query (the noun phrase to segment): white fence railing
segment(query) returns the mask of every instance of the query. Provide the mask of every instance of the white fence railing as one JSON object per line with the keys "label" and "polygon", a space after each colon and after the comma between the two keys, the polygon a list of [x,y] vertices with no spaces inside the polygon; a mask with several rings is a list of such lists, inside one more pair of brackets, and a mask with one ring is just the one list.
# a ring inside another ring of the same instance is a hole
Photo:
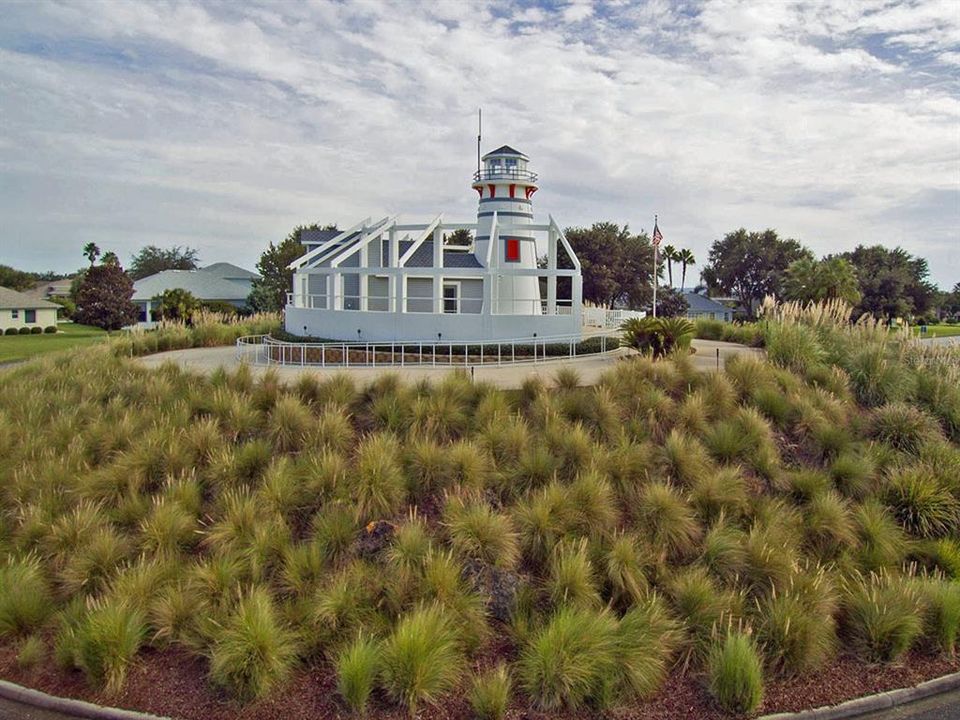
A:
{"label": "white fence railing", "polygon": [[609,329],[617,329],[627,320],[644,318],[648,314],[644,311],[635,311],[620,309],[610,309],[595,307],[583,307],[582,312],[582,325],[590,327],[595,327]]}
{"label": "white fence railing", "polygon": [[245,336],[238,339],[236,345],[236,356],[239,361],[259,365],[337,367],[420,366],[497,366],[545,362],[589,355],[593,356],[610,354],[619,348],[619,337],[611,334],[601,334],[584,340],[579,337],[569,336],[521,338],[496,342],[485,341],[403,342],[329,342],[303,343],[280,341],[268,335]]}

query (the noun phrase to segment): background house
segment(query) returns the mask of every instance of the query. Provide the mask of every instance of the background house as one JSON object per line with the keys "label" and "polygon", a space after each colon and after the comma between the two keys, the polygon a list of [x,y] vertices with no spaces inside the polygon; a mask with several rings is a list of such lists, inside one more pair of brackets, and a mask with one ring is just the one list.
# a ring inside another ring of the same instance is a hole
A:
{"label": "background house", "polygon": [[60,306],[46,300],[34,298],[22,293],[6,288],[0,287],[0,331],[4,331],[9,328],[36,327],[44,328],[57,325],[57,311]]}
{"label": "background house", "polygon": [[181,289],[190,293],[202,303],[219,302],[227,303],[241,310],[247,308],[247,298],[251,291],[253,281],[259,277],[257,274],[226,262],[220,262],[195,270],[167,270],[142,278],[134,283],[134,292],[132,300],[141,309],[140,322],[147,323],[152,321],[151,312],[156,309],[155,299],[166,291],[172,289]]}
{"label": "background house", "polygon": [[687,318],[693,320],[704,318],[718,320],[726,322],[732,321],[733,315],[733,310],[726,306],[704,295],[692,292],[683,292],[682,295],[687,302],[689,307],[686,313]]}

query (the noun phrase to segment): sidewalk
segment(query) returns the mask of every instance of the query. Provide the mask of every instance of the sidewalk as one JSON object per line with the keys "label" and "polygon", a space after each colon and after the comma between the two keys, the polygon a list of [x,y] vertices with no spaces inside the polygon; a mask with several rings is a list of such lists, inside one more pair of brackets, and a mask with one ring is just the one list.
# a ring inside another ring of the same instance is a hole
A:
{"label": "sidewalk", "polygon": [[[272,366],[283,380],[293,381],[306,372],[325,379],[344,372],[362,383],[370,381],[386,373],[394,373],[410,383],[423,379],[439,379],[456,369],[472,371],[474,378],[502,388],[517,388],[527,378],[536,376],[549,381],[560,367],[574,368],[580,375],[583,384],[594,384],[604,372],[630,355],[625,349],[607,355],[557,359],[541,362],[507,366],[479,365],[455,368],[448,366],[422,366],[342,367],[324,368],[316,366]],[[170,351],[142,357],[138,359],[146,367],[157,367],[166,362],[173,362],[190,371],[209,374],[221,366],[230,369],[238,365],[234,346]],[[721,369],[727,357],[743,353],[760,354],[760,350],[730,343],[694,339],[693,346],[696,352],[692,358],[697,369],[706,372],[716,370],[718,363]],[[255,375],[262,375],[269,366],[250,366]]]}

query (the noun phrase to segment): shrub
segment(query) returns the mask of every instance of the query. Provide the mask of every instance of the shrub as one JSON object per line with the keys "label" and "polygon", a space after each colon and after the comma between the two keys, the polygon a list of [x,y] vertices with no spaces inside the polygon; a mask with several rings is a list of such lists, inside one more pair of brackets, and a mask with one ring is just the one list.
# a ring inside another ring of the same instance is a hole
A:
{"label": "shrub", "polygon": [[297,650],[293,635],[279,622],[272,598],[265,588],[256,587],[240,597],[236,608],[227,618],[218,631],[214,644],[210,651],[210,673],[214,682],[228,689],[242,700],[249,700],[260,696],[290,673],[297,660]]}
{"label": "shrub", "polygon": [[754,641],[748,633],[740,631],[730,631],[711,651],[708,666],[708,675],[710,692],[719,704],[728,712],[740,714],[751,713],[758,709],[762,701],[763,693],[763,677],[761,660]]}
{"label": "shrub", "polygon": [[873,437],[892,446],[896,449],[916,455],[919,453],[921,446],[927,442],[942,438],[940,429],[936,420],[914,406],[903,403],[892,403],[878,408],[874,413],[871,424],[871,433]]}
{"label": "shrub", "polygon": [[48,584],[43,575],[41,561],[34,556],[21,561],[10,561],[4,566],[0,566],[0,636],[27,633],[37,629],[44,623],[53,611],[53,598]]}
{"label": "shrub", "polygon": [[57,333],[58,330],[56,326],[48,326],[43,329],[43,333],[49,334],[53,334]]}
{"label": "shrub", "polygon": [[621,343],[624,347],[630,347],[643,353],[651,352],[655,360],[677,350],[687,350],[696,330],[694,324],[685,318],[659,318],[647,317],[627,320],[621,327],[622,336]]}
{"label": "shrub", "polygon": [[472,682],[470,694],[470,704],[478,720],[501,720],[505,717],[512,687],[512,681],[507,666],[502,663],[482,675],[476,675]]}
{"label": "shrub", "polygon": [[890,662],[896,660],[910,649],[922,630],[921,598],[918,590],[910,580],[881,571],[867,576],[856,575],[846,583],[842,601],[844,631],[853,648],[865,659],[872,662]]}
{"label": "shrub", "polygon": [[383,642],[381,654],[381,681],[386,691],[396,701],[407,706],[411,719],[416,717],[418,705],[423,702],[433,702],[454,687],[459,680],[463,666],[463,655],[455,627],[445,612],[437,604],[419,608],[401,617],[394,630]]}
{"label": "shrub", "polygon": [[104,686],[107,693],[115,694],[122,688],[129,666],[139,649],[146,633],[146,624],[143,612],[124,602],[111,601],[93,603],[76,630],[74,645],[75,651],[74,662],[95,686]]}
{"label": "shrub", "polygon": [[907,531],[924,538],[943,536],[954,531],[960,516],[960,507],[957,500],[946,488],[942,487],[933,474],[922,465],[899,472],[890,479],[883,493],[884,499],[898,521]]}
{"label": "shrub", "polygon": [[860,402],[868,406],[876,406],[901,400],[910,392],[910,378],[904,367],[890,356],[884,343],[870,343],[853,353],[846,367],[855,395]]}
{"label": "shrub", "polygon": [[34,335],[38,335],[43,333],[43,329],[39,326],[34,326],[30,328],[30,334]]}
{"label": "shrub", "polygon": [[21,335],[27,335],[31,334],[31,328],[27,327],[20,327],[18,330],[18,334]]}
{"label": "shrub", "polygon": [[360,635],[353,643],[342,650],[338,655],[335,662],[338,684],[338,692],[354,712],[364,716],[369,697],[373,689],[378,670],[379,650],[376,642]]}
{"label": "shrub", "polygon": [[519,660],[519,671],[521,683],[537,707],[549,712],[565,706],[571,709],[579,709],[586,701],[600,699],[604,692],[604,684],[609,683],[617,671],[617,621],[607,610],[599,612],[569,607],[559,609],[534,636],[523,650]]}
{"label": "shrub", "polygon": [[18,330],[17,328],[9,327],[11,328],[7,328],[4,332],[4,335],[9,336],[18,334]]}

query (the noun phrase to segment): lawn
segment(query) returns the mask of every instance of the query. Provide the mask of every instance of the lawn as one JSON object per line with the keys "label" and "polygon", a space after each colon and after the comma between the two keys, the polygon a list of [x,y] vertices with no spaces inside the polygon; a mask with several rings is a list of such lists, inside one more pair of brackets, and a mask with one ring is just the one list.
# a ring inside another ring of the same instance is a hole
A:
{"label": "lawn", "polygon": [[913,326],[911,329],[915,335],[919,335],[924,338],[937,337],[947,337],[960,336],[960,325],[945,325],[930,325],[926,326],[927,330],[925,333],[921,333],[919,326]]}
{"label": "lawn", "polygon": [[49,353],[100,342],[107,337],[107,333],[99,328],[71,323],[62,323],[58,326],[59,332],[55,334],[0,336],[0,363],[21,361]]}

